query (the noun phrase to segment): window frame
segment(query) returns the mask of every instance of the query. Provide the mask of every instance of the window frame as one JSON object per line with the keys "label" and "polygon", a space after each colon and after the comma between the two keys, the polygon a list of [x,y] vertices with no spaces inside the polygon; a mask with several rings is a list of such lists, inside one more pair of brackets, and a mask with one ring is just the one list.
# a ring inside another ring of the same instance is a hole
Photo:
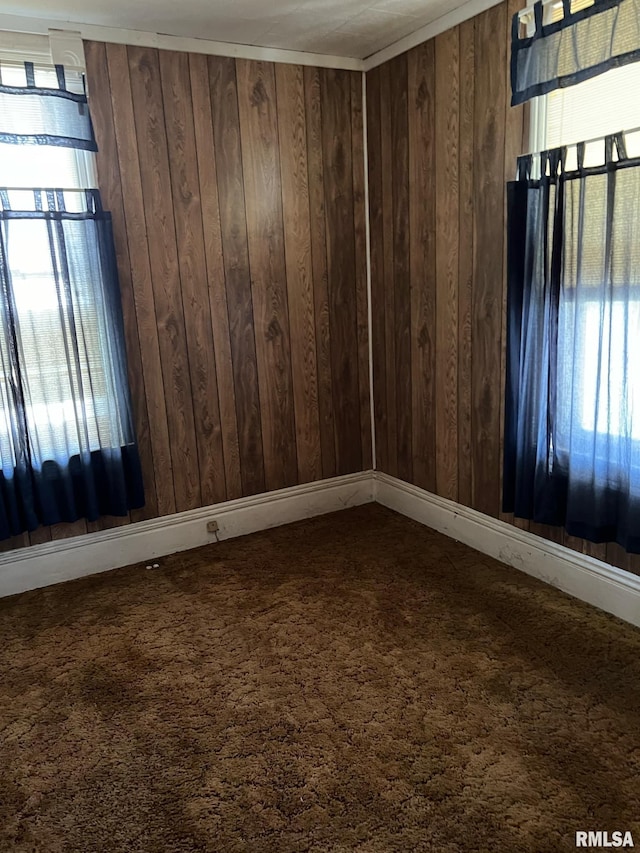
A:
{"label": "window frame", "polygon": [[[547,140],[547,121],[548,95],[540,95],[530,100],[527,105],[528,115],[528,145],[530,153],[538,153],[550,149]],[[589,466],[584,464],[585,459],[592,461],[578,451],[578,459],[576,460],[576,449],[570,454],[561,440],[556,448],[561,469],[565,472],[572,468],[579,478],[584,473],[587,480],[592,476],[597,476],[597,473],[588,471]],[[608,458],[599,456],[595,459],[600,469],[599,474],[608,467]],[[635,440],[633,444],[635,449],[634,459],[640,457],[640,440]],[[611,481],[605,476],[603,480],[609,488],[615,489],[616,483]],[[589,437],[592,433],[588,429],[578,428],[579,433]],[[634,464],[633,469],[640,481],[640,467]],[[620,438],[620,434],[610,433],[611,438],[615,441]],[[636,133],[638,128],[627,128],[623,132]],[[583,141],[588,142],[598,141],[602,137],[596,137]],[[568,148],[575,147],[575,143],[567,143]],[[538,174],[531,175],[535,179],[540,178],[538,167]],[[597,296],[594,291],[594,301]],[[548,8],[553,4],[549,3]]]}

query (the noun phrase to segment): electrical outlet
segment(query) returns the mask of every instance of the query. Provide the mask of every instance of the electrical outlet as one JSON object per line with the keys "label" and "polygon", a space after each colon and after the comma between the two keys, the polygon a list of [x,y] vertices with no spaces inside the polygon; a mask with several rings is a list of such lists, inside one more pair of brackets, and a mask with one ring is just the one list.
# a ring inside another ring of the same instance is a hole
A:
{"label": "electrical outlet", "polygon": [[206,528],[208,533],[217,533],[219,530],[219,526],[217,520],[214,519],[207,522]]}

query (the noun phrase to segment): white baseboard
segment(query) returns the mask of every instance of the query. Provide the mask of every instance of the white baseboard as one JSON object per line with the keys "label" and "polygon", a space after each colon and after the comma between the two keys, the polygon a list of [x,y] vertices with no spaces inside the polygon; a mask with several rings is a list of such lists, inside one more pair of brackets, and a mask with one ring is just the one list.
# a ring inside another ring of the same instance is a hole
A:
{"label": "white baseboard", "polygon": [[220,541],[330,512],[375,501],[627,621],[640,627],[640,577],[559,545],[382,473],[368,471],[294,487],[69,539],[60,540],[0,554],[0,597],[141,562],[149,563],[169,554],[215,542],[215,535],[207,532],[205,523],[214,517],[218,522]]}
{"label": "white baseboard", "polygon": [[640,577],[532,534],[454,502],[442,498],[377,471],[374,475],[375,482],[374,499],[379,503],[541,580],[632,624],[640,627]]}
{"label": "white baseboard", "polygon": [[206,522],[214,518],[218,521],[220,541],[373,501],[373,473],[369,471],[293,487],[99,532],[15,550],[0,555],[0,597],[140,562],[149,562],[166,555],[215,542],[215,534],[207,533]]}

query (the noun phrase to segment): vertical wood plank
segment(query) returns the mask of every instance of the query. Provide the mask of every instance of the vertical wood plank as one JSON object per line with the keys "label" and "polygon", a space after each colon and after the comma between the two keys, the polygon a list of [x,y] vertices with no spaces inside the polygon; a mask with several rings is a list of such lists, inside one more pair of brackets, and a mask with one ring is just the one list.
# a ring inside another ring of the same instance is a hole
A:
{"label": "vertical wood plank", "polygon": [[367,139],[368,161],[371,287],[372,311],[372,353],[374,412],[377,468],[389,474],[388,461],[386,351],[384,284],[384,236],[382,188],[383,167],[381,137],[380,66],[367,73],[366,79],[367,95]]}
{"label": "vertical wood plank", "polygon": [[606,562],[626,571],[631,571],[632,567],[632,555],[628,553],[618,544],[614,542],[610,542],[606,544]]}
{"label": "vertical wood plank", "polygon": [[209,305],[217,379],[227,500],[237,499],[243,495],[240,465],[240,455],[236,409],[236,393],[234,382],[228,313],[225,270],[222,253],[222,241],[211,108],[207,56],[190,53],[189,58],[189,67],[192,97],[196,152],[209,299]]}
{"label": "vertical wood plank", "polygon": [[80,519],[74,522],[64,522],[51,526],[51,540],[54,541],[85,535],[87,532],[87,523],[85,519]]}
{"label": "vertical wood plank", "polygon": [[221,224],[221,235],[226,284],[226,290],[240,452],[242,491],[245,496],[265,491],[265,483],[256,352],[248,254],[242,161],[235,61],[229,58],[209,57],[210,95],[214,132],[216,164]]}
{"label": "vertical wood plank", "polygon": [[329,312],[324,174],[322,139],[322,120],[319,69],[304,66],[305,108],[307,131],[307,149],[311,239],[317,368],[318,374],[318,399],[323,478],[336,476],[336,453],[334,432],[333,393]]}
{"label": "vertical wood plank", "polygon": [[530,521],[529,524],[529,531],[534,534],[548,540],[559,544],[563,543],[564,532],[563,528],[559,526],[543,524],[538,522]]}
{"label": "vertical wood plank", "polygon": [[628,558],[626,566],[626,570],[636,575],[640,575],[640,555],[636,554],[627,554]]}
{"label": "vertical wood plank", "polygon": [[[140,346],[140,353],[148,416],[149,432],[158,515],[175,513],[175,499],[167,414],[152,286],[138,153],[127,55],[125,45],[106,45],[106,55],[116,149],[122,186],[127,189],[122,194],[124,234],[114,223],[114,235],[118,252],[128,251],[131,281]],[[112,156],[107,149],[102,156],[110,161]],[[144,442],[144,434],[138,439]],[[138,396],[133,386],[132,393]],[[148,482],[145,476],[145,491]]]}
{"label": "vertical wood plank", "polygon": [[157,324],[166,398],[177,512],[201,506],[201,494],[191,388],[176,241],[174,208],[172,196],[158,55],[156,50],[129,46],[128,54],[141,176]]}
{"label": "vertical wood plank", "polygon": [[459,245],[458,350],[458,501],[469,507],[472,499],[471,446],[471,426],[472,366],[471,361],[472,339],[472,311],[474,214],[473,196],[474,176],[474,110],[475,88],[475,21],[471,19],[460,24],[460,121],[459,126],[460,144]]}
{"label": "vertical wood plank", "polygon": [[247,226],[261,411],[266,488],[270,491],[294,484],[297,478],[296,442],[293,401],[281,193],[281,180],[277,146],[278,126],[273,65],[261,61],[237,60],[236,65]]}
{"label": "vertical wood plank", "polygon": [[23,533],[0,540],[0,552],[2,553],[27,547],[32,544],[29,533],[25,531]]}
{"label": "vertical wood plank", "polygon": [[278,63],[276,70],[280,166],[282,178],[282,199],[288,306],[291,329],[291,358],[299,483],[322,478],[315,329],[315,313],[312,270],[304,80],[303,67]]}
{"label": "vertical wood plank", "polygon": [[372,467],[372,447],[369,354],[369,323],[366,256],[367,252],[366,239],[365,161],[364,152],[363,107],[362,74],[358,72],[348,72],[351,85],[351,123],[354,217],[355,245],[355,277],[358,353],[358,363],[362,457],[362,468],[366,470]]}
{"label": "vertical wood plank", "polygon": [[436,405],[436,487],[438,495],[454,500],[458,499],[458,350],[459,172],[459,30],[455,28],[437,36],[435,40],[436,74],[435,135],[436,179],[436,374],[437,390]]}
{"label": "vertical wood plank", "polygon": [[207,505],[224,501],[226,497],[226,488],[215,356],[211,323],[196,149],[188,53],[162,50],[159,54],[162,93],[164,106],[180,278],[192,396],[191,403],[193,413],[202,504]]}
{"label": "vertical wood plank", "polygon": [[413,482],[428,491],[435,492],[436,484],[435,462],[436,454],[435,392],[435,340],[436,336],[435,315],[436,292],[435,251],[435,151],[434,140],[435,118],[435,64],[434,41],[430,40],[409,52],[408,61],[409,182],[411,309],[412,414]]}
{"label": "vertical wood plank", "polygon": [[86,529],[87,533],[98,532],[128,525],[131,522],[130,513],[125,516],[120,517],[116,516],[104,516],[93,522],[89,521],[86,522]]}
{"label": "vertical wood plank", "polygon": [[142,188],[127,51],[126,46],[108,44],[106,50],[113,122],[121,181],[123,189],[124,235],[120,232],[115,237],[122,246],[117,250],[124,251],[125,239],[128,250],[137,325],[148,415],[149,431],[157,501],[157,511],[160,516],[176,512],[176,506],[167,412],[151,273]]}
{"label": "vertical wood plank", "polygon": [[[371,465],[364,153],[361,76],[356,73],[258,63],[90,42],[87,51],[94,123],[100,140],[99,173],[104,201],[112,213],[121,283],[131,386],[148,506],[130,516],[135,521],[307,480],[360,470]],[[130,519],[105,517],[93,522],[45,527],[10,542],[8,548],[124,525]],[[391,327],[403,365],[407,304],[393,286],[386,294],[400,325]],[[407,203],[399,193],[389,220],[407,221]],[[399,104],[387,102],[387,116],[406,110],[406,93],[401,86]],[[397,123],[396,141],[407,148],[406,116]],[[242,69],[242,122],[239,110],[236,66]],[[397,246],[409,245],[408,228],[403,226]],[[393,231],[388,259],[393,284]],[[407,416],[394,405],[394,422]],[[265,457],[270,467],[268,484],[265,477]],[[379,351],[386,368],[384,340]],[[397,178],[405,192],[409,180]],[[388,152],[394,139],[386,132]],[[399,268],[406,262],[398,248]]]}
{"label": "vertical wood plank", "polygon": [[89,90],[89,104],[98,146],[96,160],[99,186],[104,207],[111,212],[114,241],[120,288],[128,366],[128,379],[144,484],[145,500],[144,508],[133,511],[131,518],[135,521],[158,516],[158,508],[145,385],[126,228],[121,177],[110,92],[110,85],[104,85],[109,79],[106,45],[96,42],[85,42],[85,55],[88,79],[95,81],[104,81],[102,86],[97,85]]}
{"label": "vertical wood plank", "polygon": [[504,173],[506,78],[506,6],[502,4],[486,11],[476,18],[475,43],[476,69],[475,123],[474,236],[474,273],[472,345],[472,425],[473,507],[492,516],[498,516],[500,508],[500,416],[503,250],[505,235],[504,208]]}
{"label": "vertical wood plank", "polygon": [[31,546],[51,541],[51,527],[47,525],[42,525],[37,530],[29,532],[29,543]]}
{"label": "vertical wood plank", "polygon": [[331,69],[322,69],[320,73],[321,89],[327,248],[328,288],[330,312],[332,369],[336,442],[337,474],[344,474],[362,470],[362,456],[359,393],[357,324],[355,289],[355,247],[350,108],[351,94],[349,79],[343,72]]}
{"label": "vertical wood plank", "polygon": [[383,300],[379,305],[379,310],[384,310],[385,330],[386,379],[387,449],[387,472],[392,476],[398,476],[396,365],[395,295],[394,276],[394,239],[393,216],[394,204],[393,200],[394,190],[392,166],[394,156],[391,131],[392,117],[390,63],[385,63],[380,69],[380,109],[382,177],[382,218],[383,276]]}
{"label": "vertical wood plank", "polygon": [[391,128],[393,160],[390,164],[394,186],[393,197],[393,229],[395,352],[397,449],[398,458],[398,476],[405,481],[411,481],[413,476],[412,451],[412,380],[411,357],[411,303],[410,270],[408,108],[408,76],[407,53],[393,59],[390,63],[390,87],[392,110]]}
{"label": "vertical wood plank", "polygon": [[606,543],[592,543],[585,540],[584,547],[584,553],[602,561],[607,563],[607,547]]}
{"label": "vertical wood plank", "polygon": [[580,553],[584,553],[584,540],[581,538],[572,536],[565,531],[563,533],[563,540],[562,544],[566,547],[570,548]]}

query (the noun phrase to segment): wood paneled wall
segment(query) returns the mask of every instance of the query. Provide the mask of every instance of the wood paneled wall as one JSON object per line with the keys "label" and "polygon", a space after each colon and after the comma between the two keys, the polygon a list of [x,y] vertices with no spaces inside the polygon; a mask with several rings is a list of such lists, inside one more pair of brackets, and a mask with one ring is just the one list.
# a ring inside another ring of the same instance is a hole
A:
{"label": "wood paneled wall", "polygon": [[[97,162],[104,207],[112,212],[125,322],[131,387],[148,504],[131,519],[154,517],[371,467],[362,107],[362,75],[349,72],[89,42],[85,44],[90,105],[99,147]],[[90,526],[82,522],[43,529],[3,544],[12,548],[128,521],[106,519]]]}
{"label": "wood paneled wall", "polygon": [[[130,520],[153,517],[371,467],[361,74],[89,42],[86,47],[91,108],[99,144],[99,180],[106,208],[112,211],[124,310],[131,385],[148,505]],[[546,526],[517,520],[500,513],[505,350],[505,182],[514,174],[516,156],[527,147],[526,109],[509,107],[508,53],[511,18],[520,0],[507,0],[366,74],[371,245],[374,400],[378,468],[418,486],[640,574],[640,561],[614,544],[593,545]],[[104,519],[98,522],[60,525],[0,543],[2,550],[125,523],[130,519]]]}
{"label": "wood paneled wall", "polygon": [[511,16],[521,7],[520,0],[508,0],[367,73],[367,113],[372,275],[374,402],[378,467],[384,471],[447,498],[640,574],[640,558],[627,555],[618,545],[595,545],[567,535],[559,528],[515,520],[501,513],[502,441],[506,333],[505,182],[514,176],[517,155],[528,149],[528,121],[524,107],[510,108],[509,57]]}

